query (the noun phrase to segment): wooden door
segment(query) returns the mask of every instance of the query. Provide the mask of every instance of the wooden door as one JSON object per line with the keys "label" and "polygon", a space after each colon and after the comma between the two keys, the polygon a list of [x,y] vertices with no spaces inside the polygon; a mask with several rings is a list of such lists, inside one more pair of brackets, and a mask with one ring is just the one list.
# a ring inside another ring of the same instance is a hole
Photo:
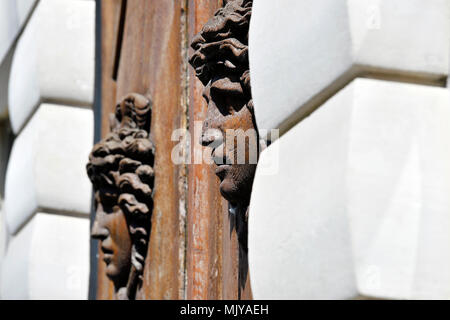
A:
{"label": "wooden door", "polygon": [[[189,45],[195,35],[222,4],[220,0],[109,0],[98,1],[101,23],[101,50],[97,53],[101,59],[101,89],[99,94],[101,109],[101,136],[105,136],[109,129],[109,115],[114,109],[116,102],[123,96],[131,92],[151,96],[153,102],[151,136],[156,148],[154,169],[155,177],[154,205],[148,253],[145,262],[143,285],[135,298],[140,299],[251,299],[249,277],[244,289],[240,291],[238,283],[238,243],[235,230],[230,227],[227,202],[221,197],[218,187],[219,181],[211,164],[187,164],[175,165],[171,160],[172,150],[177,143],[171,140],[172,131],[180,128],[188,130],[193,138],[194,121],[203,121],[206,115],[206,104],[202,97],[203,85],[196,77],[188,62],[190,52]],[[95,288],[97,299],[113,299],[113,288],[105,273],[101,250],[98,253],[96,283],[91,283]],[[191,140],[191,150],[201,147],[198,142]]]}

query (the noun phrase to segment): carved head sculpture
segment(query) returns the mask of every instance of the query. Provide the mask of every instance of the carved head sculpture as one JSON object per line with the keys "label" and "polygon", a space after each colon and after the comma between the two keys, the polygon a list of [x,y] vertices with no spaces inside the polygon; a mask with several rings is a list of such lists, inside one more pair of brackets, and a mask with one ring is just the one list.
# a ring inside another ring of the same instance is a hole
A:
{"label": "carved head sculpture", "polygon": [[[203,123],[201,144],[212,148],[212,157],[217,166],[216,173],[221,181],[220,188],[221,194],[230,202],[231,212],[237,207],[248,207],[259,151],[258,138],[254,116],[251,93],[248,54],[248,34],[252,5],[252,0],[228,0],[204,26],[200,33],[196,35],[191,45],[195,51],[190,60],[190,64],[194,67],[197,76],[205,86],[203,95],[208,105],[206,118]],[[244,147],[239,150],[239,142],[244,142]]]}
{"label": "carved head sculpture", "polygon": [[149,238],[152,208],[153,208],[152,193],[154,174],[152,166],[154,161],[154,147],[149,138],[151,114],[151,101],[138,94],[129,94],[117,104],[115,113],[111,119],[111,132],[102,140],[93,147],[87,166],[87,173],[93,185],[95,196],[96,217],[92,229],[92,237],[101,240],[101,248],[106,266],[106,274],[113,282],[118,299],[133,299],[142,280],[142,276]]}
{"label": "carved head sculpture", "polygon": [[239,295],[246,282],[248,269],[247,251],[247,217],[251,191],[260,150],[258,133],[255,120],[251,93],[248,54],[248,34],[253,0],[223,0],[224,4],[204,26],[199,34],[195,36],[191,45],[195,51],[189,62],[194,68],[197,76],[204,86],[203,95],[208,105],[206,118],[203,123],[202,130],[201,145],[212,147],[212,158],[217,166],[216,173],[220,180],[220,191],[223,197],[229,202],[230,224],[236,230],[239,243]]}

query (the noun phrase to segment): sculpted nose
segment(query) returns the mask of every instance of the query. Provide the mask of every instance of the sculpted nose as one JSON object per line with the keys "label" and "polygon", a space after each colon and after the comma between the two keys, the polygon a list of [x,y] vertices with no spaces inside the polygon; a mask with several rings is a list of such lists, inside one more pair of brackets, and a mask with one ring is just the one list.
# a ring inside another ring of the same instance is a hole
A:
{"label": "sculpted nose", "polygon": [[98,216],[97,216],[93,224],[91,232],[91,237],[98,240],[103,240],[107,238],[108,236],[108,230],[100,225],[99,221],[98,220]]}
{"label": "sculpted nose", "polygon": [[221,144],[223,139],[221,131],[217,129],[209,128],[206,124],[206,127],[204,124],[200,140],[200,144],[203,146],[210,146],[213,142],[214,144],[215,145],[219,145]]}

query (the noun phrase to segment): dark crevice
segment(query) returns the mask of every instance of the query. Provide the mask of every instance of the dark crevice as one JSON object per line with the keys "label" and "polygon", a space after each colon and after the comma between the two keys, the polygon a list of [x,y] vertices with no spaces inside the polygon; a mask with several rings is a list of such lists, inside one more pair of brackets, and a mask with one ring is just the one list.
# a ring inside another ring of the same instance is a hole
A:
{"label": "dark crevice", "polygon": [[126,15],[127,5],[127,0],[122,0],[120,12],[120,17],[118,30],[117,35],[115,54],[114,61],[112,78],[116,81],[117,79],[119,67],[122,48],[124,31]]}

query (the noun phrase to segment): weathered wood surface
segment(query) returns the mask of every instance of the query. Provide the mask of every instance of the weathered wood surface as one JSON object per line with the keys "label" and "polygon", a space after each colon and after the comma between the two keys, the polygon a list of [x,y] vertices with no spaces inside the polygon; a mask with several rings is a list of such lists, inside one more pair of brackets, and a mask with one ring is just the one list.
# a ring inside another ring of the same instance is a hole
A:
{"label": "weathered wood surface", "polygon": [[[189,194],[188,201],[188,227],[187,234],[188,238],[187,253],[187,299],[221,299],[226,297],[223,279],[223,247],[222,242],[224,217],[227,213],[226,202],[222,200],[219,191],[217,178],[212,165],[200,164],[190,164],[189,169],[188,190]],[[200,81],[196,78],[192,68],[189,68],[189,121],[191,136],[191,154],[204,151],[198,141],[194,141],[193,131],[195,121],[204,121],[207,106],[202,96],[203,86]],[[219,1],[206,1],[190,0],[188,23],[189,36],[188,43],[190,44],[195,35],[220,6]],[[230,284],[226,283],[225,288]]]}
{"label": "weathered wood surface", "polygon": [[[114,62],[115,49],[119,25],[122,0],[113,0],[109,1],[102,1],[101,7],[102,13],[101,22],[102,20],[102,36],[101,41],[102,59],[102,71],[101,87],[102,114],[101,125],[102,139],[109,131],[109,113],[113,112],[116,101],[116,81],[112,78]],[[97,285],[97,299],[102,300],[112,299],[114,292],[113,283],[106,277],[105,270],[105,265],[103,262],[103,255],[99,247],[98,254]]]}
{"label": "weathered wood surface", "polygon": [[140,299],[179,299],[184,297],[182,276],[184,272],[184,257],[180,256],[185,250],[179,250],[179,245],[184,246],[184,227],[180,228],[184,218],[183,203],[180,203],[179,180],[183,179],[181,166],[175,166],[171,160],[171,153],[175,143],[171,141],[172,131],[181,127],[185,121],[184,108],[180,105],[182,91],[181,44],[181,16],[183,1],[152,0],[134,0],[127,3],[125,24],[117,84],[117,98],[131,92],[151,95],[153,103],[151,136],[155,146],[155,180],[154,203],[149,248],[145,267],[143,284]]}
{"label": "weathered wood surface", "polygon": [[[238,280],[239,274],[239,249],[236,230],[230,223],[227,201],[223,200],[219,191],[219,180],[215,173],[215,166],[204,164],[192,164],[189,168],[189,200],[188,223],[188,240],[187,257],[188,273],[187,295],[189,299],[251,299],[251,292],[248,278],[244,289],[240,293]],[[217,9],[222,6],[222,1],[209,1],[189,0],[189,44],[191,44],[194,37],[214,14]],[[189,75],[190,83],[189,114],[191,136],[196,121],[202,121],[206,118],[207,105],[202,96],[204,87],[195,75],[193,68],[189,68]],[[195,148],[201,149],[196,136],[192,142],[192,155]]]}
{"label": "weathered wood surface", "polygon": [[[173,129],[188,127],[194,140],[194,121],[203,121],[206,115],[206,104],[202,96],[203,85],[195,76],[192,69],[188,64],[188,47],[193,37],[221,5],[221,0],[137,0],[127,1],[121,46],[116,45],[120,29],[120,18],[123,0],[102,1],[102,137],[109,131],[109,114],[113,109],[117,100],[129,92],[151,95],[153,103],[151,135],[156,147],[155,160],[155,188],[151,235],[144,273],[143,287],[136,298],[141,299],[239,299],[238,278],[238,244],[235,230],[230,229],[227,201],[222,198],[219,191],[219,180],[215,174],[213,165],[202,164],[174,165],[171,160],[171,152],[176,143],[170,140]],[[104,273],[100,252],[98,272],[97,299],[111,299],[114,290]],[[241,299],[251,299],[251,293],[248,277],[246,288],[241,294]],[[192,155],[195,147],[204,150],[197,141],[191,140]],[[116,47],[120,50],[120,61],[116,61]]]}

